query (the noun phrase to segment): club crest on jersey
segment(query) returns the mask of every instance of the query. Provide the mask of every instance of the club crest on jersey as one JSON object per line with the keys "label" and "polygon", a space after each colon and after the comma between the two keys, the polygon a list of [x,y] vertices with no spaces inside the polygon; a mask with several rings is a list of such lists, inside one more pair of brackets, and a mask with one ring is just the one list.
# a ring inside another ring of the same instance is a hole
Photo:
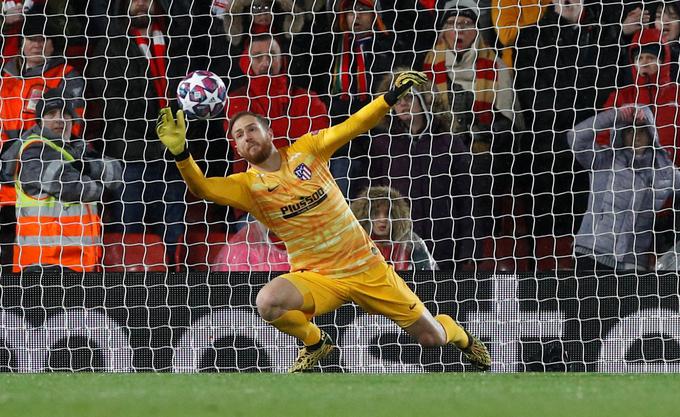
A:
{"label": "club crest on jersey", "polygon": [[312,173],[308,166],[303,163],[301,163],[294,169],[294,173],[299,179],[304,180],[310,180],[312,177]]}

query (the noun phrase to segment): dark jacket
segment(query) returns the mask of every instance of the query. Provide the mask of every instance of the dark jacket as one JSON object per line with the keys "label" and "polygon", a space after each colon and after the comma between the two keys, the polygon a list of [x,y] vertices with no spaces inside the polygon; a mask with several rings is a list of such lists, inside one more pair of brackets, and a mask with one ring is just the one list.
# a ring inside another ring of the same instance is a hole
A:
{"label": "dark jacket", "polygon": [[[326,86],[331,96],[330,114],[334,121],[344,120],[357,111],[373,99],[371,93],[375,92],[377,84],[382,76],[389,74],[396,65],[395,57],[396,39],[392,34],[377,32],[373,37],[360,40],[356,40],[353,35],[347,33],[338,35],[331,39],[332,50],[334,59],[330,62],[326,62],[330,71],[326,70],[319,79],[323,79]],[[345,92],[340,85],[339,74],[340,59],[344,54],[352,52],[347,50],[346,45],[361,51],[364,62],[369,94],[362,97],[358,93],[357,60],[353,58],[350,70],[350,80],[349,94],[344,96]],[[324,46],[328,49],[328,43]],[[330,75],[330,79],[326,75]]]}
{"label": "dark jacket", "polygon": [[515,88],[522,108],[526,113],[527,125],[532,132],[538,132],[564,131],[570,129],[577,123],[593,115],[596,108],[599,108],[615,85],[617,72],[616,66],[619,54],[618,33],[614,25],[600,25],[597,8],[586,6],[584,19],[578,24],[572,24],[561,18],[551,8],[537,25],[522,28],[517,40],[515,64],[516,74]]}
{"label": "dark jacket", "polygon": [[[154,160],[163,157],[164,149],[155,132],[155,124],[160,108],[151,78],[148,60],[138,46],[133,37],[126,35],[129,19],[125,17],[116,17],[111,19],[107,36],[96,41],[85,69],[88,94],[93,99],[95,110],[89,117],[101,120],[102,134],[105,141],[104,152],[107,156],[123,159],[127,161]],[[181,36],[169,38],[166,35],[167,54],[169,58],[166,74],[168,79],[168,96],[173,96],[179,82],[188,72],[188,60],[186,56],[186,45]]]}
{"label": "dark jacket", "polygon": [[[470,200],[469,176],[467,170],[470,165],[470,156],[460,138],[447,133],[434,134],[428,131],[415,138],[408,132],[393,132],[381,135],[372,139],[370,151],[371,160],[369,177],[372,184],[390,186],[409,198],[414,231],[432,248],[433,257],[442,269],[450,269],[454,256],[454,240],[456,235],[471,234],[464,231],[463,222],[469,219]],[[454,218],[461,222],[454,232]]]}
{"label": "dark jacket", "polygon": [[434,22],[437,18],[436,5],[431,9],[425,2],[408,0],[380,0],[381,16],[385,22],[386,26],[392,28],[397,35],[398,40],[397,47],[401,48],[399,52],[399,59],[402,63],[415,69],[422,68],[425,56],[435,43],[437,34]]}
{"label": "dark jacket", "polygon": [[[472,203],[470,170],[472,157],[463,135],[453,135],[449,133],[451,122],[450,113],[446,111],[446,103],[441,95],[433,94],[429,84],[412,89],[413,100],[418,100],[425,119],[426,128],[416,136],[412,135],[409,126],[392,114],[388,115],[383,122],[383,128],[387,133],[376,136],[371,140],[369,177],[372,184],[390,186],[409,198],[414,232],[426,242],[435,260],[441,269],[453,269],[453,262],[456,257],[455,240],[473,235],[471,213]],[[389,85],[387,78],[379,88],[384,91]]]}

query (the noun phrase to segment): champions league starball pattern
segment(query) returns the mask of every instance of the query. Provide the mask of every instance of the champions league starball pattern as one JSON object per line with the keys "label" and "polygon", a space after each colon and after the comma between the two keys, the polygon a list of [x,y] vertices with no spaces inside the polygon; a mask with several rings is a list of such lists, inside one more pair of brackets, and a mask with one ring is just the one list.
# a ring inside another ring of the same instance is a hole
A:
{"label": "champions league starball pattern", "polygon": [[221,78],[209,71],[202,70],[198,70],[190,73],[180,82],[177,91],[177,98],[181,107],[189,119],[209,119],[218,116],[223,113],[226,99],[227,91],[226,87]]}

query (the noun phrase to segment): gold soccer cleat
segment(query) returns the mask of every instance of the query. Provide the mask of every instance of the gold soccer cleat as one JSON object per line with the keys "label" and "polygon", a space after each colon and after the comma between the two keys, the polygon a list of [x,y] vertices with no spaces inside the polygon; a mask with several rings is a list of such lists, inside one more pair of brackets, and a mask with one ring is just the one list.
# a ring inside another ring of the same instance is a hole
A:
{"label": "gold soccer cleat", "polygon": [[491,363],[491,358],[488,350],[483,342],[465,330],[465,332],[468,336],[469,344],[466,348],[459,348],[465,357],[470,363],[474,367],[482,371],[486,371],[490,369]]}
{"label": "gold soccer cleat", "polygon": [[322,330],[321,333],[321,339],[317,347],[312,351],[309,346],[305,346],[300,349],[297,358],[294,363],[289,369],[289,373],[293,373],[306,372],[312,370],[320,360],[328,356],[335,347],[329,335]]}

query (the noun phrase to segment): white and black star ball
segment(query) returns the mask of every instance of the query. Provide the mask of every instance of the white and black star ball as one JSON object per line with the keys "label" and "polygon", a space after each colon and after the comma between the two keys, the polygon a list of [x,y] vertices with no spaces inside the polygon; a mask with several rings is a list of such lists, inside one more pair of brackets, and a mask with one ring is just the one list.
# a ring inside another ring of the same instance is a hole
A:
{"label": "white and black star ball", "polygon": [[219,116],[223,113],[225,105],[227,93],[227,89],[221,78],[209,71],[201,70],[190,72],[179,84],[177,91],[177,96],[179,104],[189,119],[208,119]]}

